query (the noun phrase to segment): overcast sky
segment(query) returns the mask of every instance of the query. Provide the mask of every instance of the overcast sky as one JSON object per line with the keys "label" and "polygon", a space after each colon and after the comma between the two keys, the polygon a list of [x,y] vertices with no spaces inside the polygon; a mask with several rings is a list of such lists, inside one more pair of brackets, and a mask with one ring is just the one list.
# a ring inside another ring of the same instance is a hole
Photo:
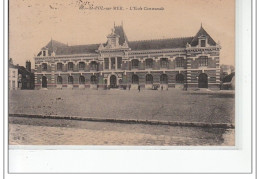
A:
{"label": "overcast sky", "polygon": [[[234,65],[235,63],[234,55],[235,29],[235,0],[141,0],[65,0],[9,0],[9,57],[13,59],[15,64],[25,65],[25,60],[32,60],[34,69],[33,58],[40,50],[44,46],[52,39],[71,45],[75,45],[97,43],[105,43],[107,35],[111,32],[114,22],[119,26],[123,20],[124,29],[129,40],[142,40],[168,38],[195,36],[199,29],[202,23],[204,28],[212,37],[217,42],[219,42],[222,47],[220,59],[220,63]],[[89,10],[89,5],[107,7],[122,6],[125,10]],[[144,7],[153,8],[164,8],[164,10],[145,10]],[[130,10],[130,7],[142,7],[143,10]]]}

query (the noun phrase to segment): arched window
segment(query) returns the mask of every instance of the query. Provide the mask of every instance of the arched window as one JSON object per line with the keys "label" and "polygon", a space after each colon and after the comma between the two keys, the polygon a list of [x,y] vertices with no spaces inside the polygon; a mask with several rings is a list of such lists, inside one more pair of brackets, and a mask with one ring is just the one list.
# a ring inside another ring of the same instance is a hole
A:
{"label": "arched window", "polygon": [[184,67],[184,64],[185,62],[183,57],[177,57],[176,60],[176,67]]}
{"label": "arched window", "polygon": [[63,77],[59,76],[57,78],[57,84],[62,84],[62,78]]}
{"label": "arched window", "polygon": [[146,68],[153,68],[153,59],[146,59],[145,62]]}
{"label": "arched window", "polygon": [[90,70],[95,70],[95,72],[98,68],[98,63],[96,61],[92,61],[90,64]]}
{"label": "arched window", "polygon": [[47,71],[47,63],[42,63],[42,71]]}
{"label": "arched window", "polygon": [[184,83],[184,75],[182,74],[177,74],[176,77],[176,83]]}
{"label": "arched window", "polygon": [[92,75],[90,81],[91,79],[91,84],[97,84],[97,77],[94,75]]}
{"label": "arched window", "polygon": [[153,82],[153,76],[151,74],[147,74],[146,77],[146,84],[152,84]]}
{"label": "arched window", "polygon": [[137,75],[133,75],[132,78],[132,84],[139,84],[139,77]]}
{"label": "arched window", "polygon": [[168,58],[161,58],[160,63],[161,68],[168,68],[169,66]]}
{"label": "arched window", "polygon": [[162,74],[160,77],[160,80],[161,84],[168,84],[168,76],[166,74]]}
{"label": "arched window", "polygon": [[74,77],[70,76],[68,78],[68,84],[73,84],[73,78]]}
{"label": "arched window", "polygon": [[79,84],[85,84],[85,77],[84,76],[80,76],[79,79]]}
{"label": "arched window", "polygon": [[137,59],[133,59],[132,62],[132,69],[138,69],[139,65],[139,60]]}
{"label": "arched window", "polygon": [[199,66],[208,66],[208,57],[206,56],[200,56],[199,59]]}
{"label": "arched window", "polygon": [[57,71],[62,71],[62,63],[57,63]]}
{"label": "arched window", "polygon": [[68,70],[73,70],[73,62],[69,62],[68,65]]}
{"label": "arched window", "polygon": [[79,70],[84,70],[85,68],[85,62],[79,62]]}

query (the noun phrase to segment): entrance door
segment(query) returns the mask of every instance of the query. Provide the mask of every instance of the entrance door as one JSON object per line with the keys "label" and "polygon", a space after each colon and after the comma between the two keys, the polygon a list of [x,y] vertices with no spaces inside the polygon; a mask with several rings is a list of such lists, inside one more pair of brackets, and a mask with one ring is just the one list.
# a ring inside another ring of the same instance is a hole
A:
{"label": "entrance door", "polygon": [[208,88],[208,78],[207,74],[203,73],[199,75],[198,83],[198,87],[201,88]]}
{"label": "entrance door", "polygon": [[47,79],[44,75],[42,78],[42,88],[47,88]]}
{"label": "entrance door", "polygon": [[116,76],[114,75],[113,74],[110,78],[110,88],[116,88],[117,86],[116,80]]}

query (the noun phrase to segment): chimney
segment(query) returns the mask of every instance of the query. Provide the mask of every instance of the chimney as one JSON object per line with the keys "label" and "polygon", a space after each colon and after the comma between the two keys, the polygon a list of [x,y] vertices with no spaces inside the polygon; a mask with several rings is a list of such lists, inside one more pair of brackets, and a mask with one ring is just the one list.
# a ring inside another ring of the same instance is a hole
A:
{"label": "chimney", "polygon": [[31,71],[31,63],[28,59],[28,61],[26,61],[26,68],[30,73]]}

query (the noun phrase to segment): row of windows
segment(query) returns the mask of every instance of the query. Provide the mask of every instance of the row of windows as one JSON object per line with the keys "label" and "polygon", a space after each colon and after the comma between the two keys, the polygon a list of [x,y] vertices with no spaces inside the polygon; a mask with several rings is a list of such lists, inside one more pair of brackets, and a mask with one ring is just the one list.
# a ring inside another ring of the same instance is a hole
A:
{"label": "row of windows", "polygon": [[[184,75],[180,74],[177,74],[176,77],[176,83],[183,83],[184,81]],[[146,84],[152,84],[153,82],[153,76],[151,74],[147,74],[146,77]],[[160,82],[163,83],[168,83],[168,76],[166,74],[162,74],[160,77]],[[136,74],[132,75],[132,83],[135,84],[139,83],[139,79],[138,75],[134,75]],[[96,76],[94,75],[92,75],[90,79],[91,84],[97,84],[98,81]],[[84,76],[80,76],[79,79],[79,84],[85,84],[85,78]],[[74,80],[73,76],[69,76],[68,79],[68,84],[73,84]],[[57,84],[62,84],[63,79],[61,78],[63,77],[59,76],[57,78]]]}
{"label": "row of windows", "polygon": [[[105,62],[104,67],[106,69],[116,69],[116,62],[115,58],[110,58],[110,64],[108,58],[105,58],[104,61]],[[208,57],[206,56],[201,56],[199,59],[199,66],[208,66]],[[184,67],[185,65],[185,59],[182,57],[177,57],[176,60],[176,67]],[[169,62],[167,58],[161,58],[160,63],[160,67],[163,68],[169,68]],[[154,63],[153,60],[154,59],[146,59],[145,62],[145,67],[148,68],[153,68]],[[133,59],[131,62],[132,69],[138,69],[139,67],[139,60],[137,59]],[[90,70],[98,70],[98,63],[94,61],[90,63]],[[122,58],[117,58],[117,69],[121,69],[122,63]],[[79,70],[84,70],[86,65],[85,66],[85,62],[79,62]],[[68,70],[72,70],[74,69],[74,65],[73,62],[69,62],[68,65]],[[42,63],[42,70],[45,71],[47,70],[47,63]],[[60,71],[62,70],[62,63],[57,63],[57,70]]]}

